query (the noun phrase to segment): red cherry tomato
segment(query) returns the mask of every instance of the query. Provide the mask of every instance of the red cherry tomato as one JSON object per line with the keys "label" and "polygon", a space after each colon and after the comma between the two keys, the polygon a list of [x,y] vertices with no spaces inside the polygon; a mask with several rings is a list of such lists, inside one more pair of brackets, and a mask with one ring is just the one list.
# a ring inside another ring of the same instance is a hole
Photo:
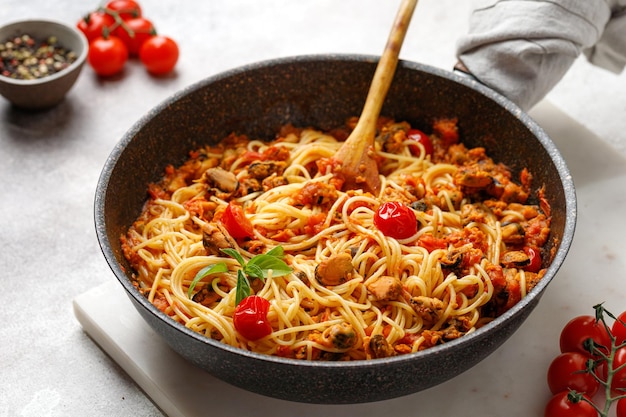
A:
{"label": "red cherry tomato", "polygon": [[542,264],[540,251],[531,247],[525,246],[523,249],[525,253],[530,257],[530,263],[523,269],[529,272],[538,273],[541,268]]}
{"label": "red cherry tomato", "polygon": [[111,36],[107,38],[99,37],[91,42],[87,58],[89,63],[97,74],[103,76],[109,76],[119,73],[123,68],[128,58],[128,50],[122,41],[116,37]]}
{"label": "red cherry tomato", "polygon": [[243,299],[236,307],[233,317],[233,323],[236,330],[244,337],[249,340],[257,340],[271,333],[272,329],[268,321],[267,316],[270,305],[269,301],[262,297],[254,295],[252,295]]}
{"label": "red cherry tomato", "polygon": [[234,203],[230,202],[226,208],[222,216],[221,221],[231,236],[236,239],[240,239],[254,236],[253,227],[251,222],[245,215],[242,207]]}
{"label": "red cherry tomato", "polygon": [[624,311],[617,317],[618,321],[617,319],[613,324],[612,329],[612,333],[616,340],[616,345],[620,345],[626,341],[626,311]]}
{"label": "red cherry tomato", "polygon": [[[613,395],[620,395],[625,393],[626,387],[626,347],[622,347],[616,351],[613,359],[612,368],[614,371],[620,367],[623,367],[613,374],[613,377],[611,385],[611,391]],[[604,366],[601,371],[602,373],[602,379],[606,381],[608,374],[608,363],[607,366]]]}
{"label": "red cherry tomato", "polygon": [[111,28],[115,22],[114,18],[110,15],[102,12],[96,11],[97,12],[92,12],[77,22],[76,26],[86,37],[89,43],[90,42],[99,37],[101,37],[106,34],[103,32],[104,28]]}
{"label": "red cherry tomato", "polygon": [[156,75],[165,74],[172,71],[178,60],[179,54],[179,48],[175,41],[166,36],[156,35],[146,40],[140,48],[139,55],[141,61],[149,72]]}
{"label": "red cherry tomato", "polygon": [[568,398],[568,391],[562,391],[551,398],[545,408],[544,417],[597,417],[598,415],[596,410],[588,401],[591,401],[588,397],[582,395],[587,401],[581,400],[574,402]]}
{"label": "red cherry tomato", "polygon": [[585,354],[590,355],[589,351],[585,350],[583,343],[589,338],[593,339],[595,344],[606,347],[610,346],[610,338],[606,329],[602,323],[595,320],[595,317],[588,315],[583,315],[571,319],[563,328],[560,335],[560,348],[561,352],[579,352]]}
{"label": "red cherry tomato", "polygon": [[374,225],[385,235],[397,239],[404,239],[413,236],[417,231],[417,220],[412,209],[402,203],[396,202],[386,202],[379,207],[374,216]]}
{"label": "red cherry tomato", "polygon": [[[434,149],[431,141],[429,137],[423,132],[417,129],[410,129],[407,133],[407,138],[416,142],[423,146],[425,155],[432,155]],[[411,152],[418,157],[421,153],[419,146],[411,144],[410,146]]]}
{"label": "red cherry tomato", "polygon": [[142,10],[138,2],[131,0],[113,0],[106,3],[106,8],[117,12],[122,19],[125,20],[140,17],[142,16]]}
{"label": "red cherry tomato", "polygon": [[[142,45],[147,40],[156,34],[155,27],[151,21],[142,17],[125,20],[125,26],[118,26],[114,31],[113,35],[116,36],[122,40],[128,49],[130,55],[137,56]],[[132,31],[132,37],[130,32],[128,31]]]}
{"label": "red cherry tomato", "polygon": [[585,372],[587,369],[587,362],[591,360],[590,356],[577,352],[567,352],[559,355],[553,360],[549,367],[547,374],[547,382],[552,393],[556,394],[562,391],[574,390],[592,397],[599,390],[599,383],[593,373]]}
{"label": "red cherry tomato", "polygon": [[616,412],[616,417],[626,417],[626,398],[623,398],[617,401]]}

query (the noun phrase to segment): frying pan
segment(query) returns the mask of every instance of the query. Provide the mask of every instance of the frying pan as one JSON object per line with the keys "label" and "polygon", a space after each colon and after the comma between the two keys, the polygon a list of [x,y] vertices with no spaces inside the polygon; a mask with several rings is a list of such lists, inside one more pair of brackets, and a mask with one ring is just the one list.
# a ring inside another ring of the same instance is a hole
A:
{"label": "frying pan", "polygon": [[381,112],[385,116],[407,121],[417,128],[428,131],[434,117],[457,117],[461,139],[468,147],[483,146],[494,159],[508,165],[516,177],[525,166],[533,175],[533,189],[543,188],[552,208],[552,224],[549,242],[543,254],[544,263],[549,266],[543,279],[517,305],[489,324],[458,339],[417,353],[367,361],[341,362],[312,362],[267,356],[228,346],[194,332],[164,315],[136,290],[131,281],[132,270],[122,255],[120,237],[139,215],[147,197],[147,184],[160,179],[167,164],[182,164],[191,149],[218,141],[232,132],[271,140],[282,125],[310,126],[325,130],[341,125],[348,118],[359,114],[379,57],[359,55],[307,55],[270,60],[241,67],[199,81],[160,103],[139,120],[119,141],[106,162],[98,182],[95,197],[95,226],[102,252],[112,271],[141,316],[175,351],[194,364],[226,382],[259,394],[292,401],[329,404],[379,401],[414,393],[441,383],[467,370],[488,356],[514,333],[538,304],[546,288],[557,275],[573,239],[576,220],[576,197],[571,175],[558,150],[543,130],[523,111],[504,97],[467,77],[414,62],[400,61]]}

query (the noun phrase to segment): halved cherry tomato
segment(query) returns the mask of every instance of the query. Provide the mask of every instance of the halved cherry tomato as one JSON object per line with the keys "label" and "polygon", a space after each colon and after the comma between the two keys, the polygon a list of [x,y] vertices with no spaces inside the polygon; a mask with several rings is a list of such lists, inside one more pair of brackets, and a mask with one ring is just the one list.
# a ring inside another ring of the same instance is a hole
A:
{"label": "halved cherry tomato", "polygon": [[617,315],[617,320],[613,324],[612,329],[612,333],[616,340],[616,345],[620,345],[626,341],[626,311],[623,311],[618,317]]}
{"label": "halved cherry tomato", "polygon": [[156,35],[146,40],[141,47],[139,51],[139,58],[149,72],[156,75],[165,74],[173,70],[178,60],[179,54],[179,48],[175,41],[168,37],[160,35]]}
{"label": "halved cherry tomato", "polygon": [[115,22],[114,18],[110,15],[100,11],[96,11],[90,13],[77,22],[76,26],[86,37],[89,43],[90,43],[97,38],[105,35],[104,28],[111,28]]}
{"label": "halved cherry tomato", "polygon": [[142,17],[125,20],[125,26],[119,26],[114,30],[113,35],[121,39],[127,47],[130,55],[135,56],[139,54],[139,51],[144,42],[156,34],[155,27],[151,21]]}
{"label": "halved cherry tomato", "polygon": [[249,219],[246,217],[242,207],[230,201],[222,216],[221,221],[231,236],[236,239],[240,239],[254,236],[253,227]]}
{"label": "halved cherry tomato", "polygon": [[[425,155],[432,155],[434,150],[432,143],[429,137],[425,133],[420,130],[416,129],[410,129],[407,133],[407,139],[415,141],[423,146]],[[419,146],[411,144],[409,147],[414,155],[419,156],[421,153]]]}
{"label": "halved cherry tomato", "polygon": [[97,74],[103,76],[110,76],[119,73],[123,68],[128,58],[128,50],[122,41],[116,37],[110,36],[106,38],[100,36],[90,43],[88,55],[88,62]]}
{"label": "halved cherry tomato", "polygon": [[380,206],[374,215],[374,225],[385,235],[397,239],[404,239],[413,236],[417,231],[417,220],[413,210],[404,204],[397,202],[386,202]]}
{"label": "halved cherry tomato", "polygon": [[539,250],[528,246],[524,246],[523,250],[530,259],[530,264],[523,268],[523,269],[529,272],[538,273],[541,268],[542,264],[541,257]]}
{"label": "halved cherry tomato", "polygon": [[249,340],[257,340],[271,333],[272,329],[268,321],[267,316],[270,305],[269,301],[262,297],[254,295],[252,295],[243,299],[236,307],[233,317],[233,324],[236,330],[244,337]]}
{"label": "halved cherry tomato", "polygon": [[545,408],[544,417],[597,417],[598,414],[595,408],[587,401],[591,401],[589,397],[581,394],[581,398],[585,398],[585,400],[582,399],[571,401],[568,391],[562,391],[551,398]]}
{"label": "halved cherry tomato", "polygon": [[586,372],[588,368],[588,361],[592,361],[591,356],[576,352],[567,352],[559,355],[553,360],[549,367],[547,374],[547,379],[548,385],[552,393],[556,394],[562,391],[574,390],[592,397],[599,390],[599,383],[593,374],[593,370],[590,372]]}
{"label": "halved cherry tomato", "polygon": [[131,0],[113,0],[106,3],[106,8],[117,12],[122,19],[126,20],[143,16],[142,15],[142,10],[138,2]]}
{"label": "halved cherry tomato", "polygon": [[581,315],[570,320],[563,328],[560,335],[560,346],[561,352],[578,352],[589,355],[591,354],[584,346],[585,340],[592,338],[596,345],[603,346],[606,348],[610,346],[610,338],[608,332],[601,322],[597,322],[594,316],[586,315]]}

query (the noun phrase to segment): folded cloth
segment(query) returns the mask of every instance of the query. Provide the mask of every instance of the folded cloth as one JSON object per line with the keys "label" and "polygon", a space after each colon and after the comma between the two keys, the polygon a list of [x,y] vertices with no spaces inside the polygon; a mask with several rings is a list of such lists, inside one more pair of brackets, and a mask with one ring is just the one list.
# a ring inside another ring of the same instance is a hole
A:
{"label": "folded cloth", "polygon": [[621,72],[626,64],[626,0],[480,0],[470,16],[469,32],[457,42],[457,56],[460,67],[465,69],[481,82],[506,96],[525,110],[529,109],[544,97],[562,78],[577,58],[583,53],[592,64],[616,73]]}

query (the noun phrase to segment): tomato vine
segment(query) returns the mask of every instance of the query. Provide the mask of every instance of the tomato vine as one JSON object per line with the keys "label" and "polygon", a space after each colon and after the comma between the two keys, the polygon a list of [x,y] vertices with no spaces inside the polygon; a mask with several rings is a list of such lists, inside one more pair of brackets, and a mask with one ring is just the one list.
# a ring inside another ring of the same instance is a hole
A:
{"label": "tomato vine", "polygon": [[[560,346],[561,354],[555,358],[548,370],[548,383],[554,396],[548,403],[545,410],[545,417],[590,416],[608,417],[613,404],[617,404],[616,409],[617,417],[626,417],[626,347],[624,336],[626,325],[626,312],[616,316],[605,308],[602,304],[594,305],[595,316],[578,316],[569,321],[563,329],[560,336]],[[601,401],[594,401],[593,396],[599,390],[603,397]],[[609,319],[614,320],[611,327]]]}
{"label": "tomato vine", "polygon": [[155,75],[161,75],[171,72],[177,63],[179,55],[179,49],[177,43],[171,38],[158,34],[151,20],[146,19],[138,2],[131,0],[112,0],[91,11],[78,21],[76,25],[85,35],[89,43],[89,53],[88,62],[97,74],[103,76],[109,76],[121,73],[129,57],[137,57],[149,73]]}

